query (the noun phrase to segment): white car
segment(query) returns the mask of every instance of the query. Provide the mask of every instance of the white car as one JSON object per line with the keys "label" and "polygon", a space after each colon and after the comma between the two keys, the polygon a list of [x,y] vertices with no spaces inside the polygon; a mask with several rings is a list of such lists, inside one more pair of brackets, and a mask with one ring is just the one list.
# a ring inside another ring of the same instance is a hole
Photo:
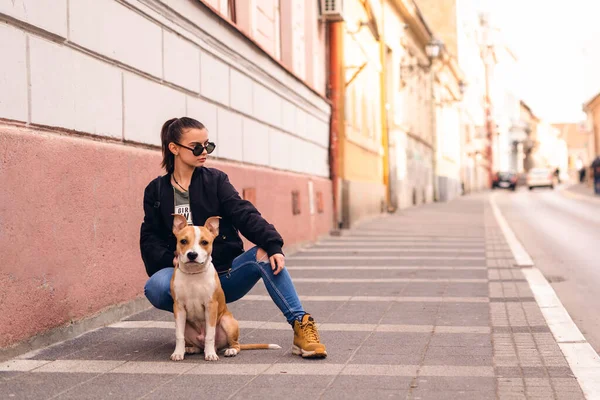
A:
{"label": "white car", "polygon": [[556,178],[552,169],[546,168],[533,168],[527,173],[526,180],[527,185],[531,191],[536,187],[546,187],[554,189]]}

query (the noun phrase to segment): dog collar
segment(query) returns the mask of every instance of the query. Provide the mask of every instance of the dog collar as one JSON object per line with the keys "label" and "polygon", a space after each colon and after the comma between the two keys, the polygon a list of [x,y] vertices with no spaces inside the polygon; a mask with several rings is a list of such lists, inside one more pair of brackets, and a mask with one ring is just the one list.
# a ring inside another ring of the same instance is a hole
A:
{"label": "dog collar", "polygon": [[188,274],[197,274],[205,272],[203,269],[203,271],[193,272],[187,272],[183,270],[178,266],[177,269],[179,269],[181,273]]}

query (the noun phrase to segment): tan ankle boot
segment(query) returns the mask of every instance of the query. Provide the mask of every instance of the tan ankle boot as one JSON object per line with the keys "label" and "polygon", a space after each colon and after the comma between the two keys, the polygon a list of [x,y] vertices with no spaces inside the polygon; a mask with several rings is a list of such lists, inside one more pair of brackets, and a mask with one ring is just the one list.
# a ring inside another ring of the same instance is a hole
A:
{"label": "tan ankle boot", "polygon": [[325,358],[327,354],[325,346],[319,341],[319,334],[314,320],[309,314],[305,314],[303,317],[301,322],[295,320],[293,325],[294,333],[294,338],[292,352],[296,355],[300,355],[304,358]]}

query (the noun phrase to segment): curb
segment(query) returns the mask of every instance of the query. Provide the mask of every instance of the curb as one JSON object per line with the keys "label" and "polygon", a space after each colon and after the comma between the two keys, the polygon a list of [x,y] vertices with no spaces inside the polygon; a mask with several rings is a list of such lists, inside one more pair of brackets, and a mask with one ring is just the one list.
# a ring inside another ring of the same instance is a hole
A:
{"label": "curb", "polygon": [[534,266],[534,262],[521,244],[501,213],[495,202],[495,193],[488,198],[497,221],[516,261],[516,266],[523,268],[522,271],[534,295],[536,301],[553,335],[577,380],[587,400],[600,399],[600,357],[587,341],[562,304],[555,291],[539,269]]}

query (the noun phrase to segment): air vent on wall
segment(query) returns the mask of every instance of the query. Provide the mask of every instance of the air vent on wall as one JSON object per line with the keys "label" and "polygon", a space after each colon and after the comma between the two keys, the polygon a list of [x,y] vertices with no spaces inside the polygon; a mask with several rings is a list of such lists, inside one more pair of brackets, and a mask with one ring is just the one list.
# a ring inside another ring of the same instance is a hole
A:
{"label": "air vent on wall", "polygon": [[320,15],[323,20],[332,21],[343,21],[343,0],[320,0]]}

